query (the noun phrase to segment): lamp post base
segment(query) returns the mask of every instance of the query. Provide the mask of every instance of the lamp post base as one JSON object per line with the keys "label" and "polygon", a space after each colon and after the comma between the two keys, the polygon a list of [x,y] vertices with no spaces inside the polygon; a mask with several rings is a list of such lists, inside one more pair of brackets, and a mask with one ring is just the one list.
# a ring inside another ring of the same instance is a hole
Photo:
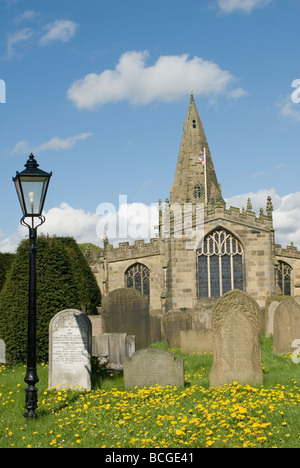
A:
{"label": "lamp post base", "polygon": [[25,408],[28,410],[24,413],[24,417],[27,419],[32,419],[37,417],[38,416],[36,410],[38,408],[37,401],[37,394],[38,390],[35,386],[31,385],[26,388],[26,403]]}
{"label": "lamp post base", "polygon": [[27,411],[24,413],[24,417],[28,419],[37,417],[36,409],[38,408],[38,400],[37,396],[38,390],[35,386],[39,379],[35,368],[27,368],[27,373],[25,379],[24,379],[28,386],[26,389],[26,400],[25,407]]}

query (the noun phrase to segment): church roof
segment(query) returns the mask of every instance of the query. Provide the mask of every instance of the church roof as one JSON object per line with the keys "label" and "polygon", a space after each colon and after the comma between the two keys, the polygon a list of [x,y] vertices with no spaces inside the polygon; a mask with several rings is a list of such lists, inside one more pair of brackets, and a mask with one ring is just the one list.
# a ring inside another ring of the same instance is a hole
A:
{"label": "church roof", "polygon": [[[185,122],[177,163],[173,185],[170,189],[170,193],[171,203],[201,202],[209,204],[219,202],[224,202],[221,193],[221,189],[218,183],[210,151],[202,123],[197,110],[193,94],[191,94],[189,106]],[[200,162],[205,151],[206,154],[205,163]]]}

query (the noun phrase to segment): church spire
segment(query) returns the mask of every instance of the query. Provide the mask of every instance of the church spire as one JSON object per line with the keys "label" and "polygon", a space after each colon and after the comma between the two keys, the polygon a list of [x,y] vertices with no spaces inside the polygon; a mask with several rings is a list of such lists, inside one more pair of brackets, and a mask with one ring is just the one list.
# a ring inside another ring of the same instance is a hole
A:
{"label": "church spire", "polygon": [[[218,183],[204,129],[198,113],[192,92],[186,119],[184,125],[183,134],[181,142],[173,186],[170,187],[170,193],[171,203],[201,202],[211,204],[221,201],[225,203],[222,197],[220,185]],[[205,166],[200,160],[200,156],[206,151]]]}

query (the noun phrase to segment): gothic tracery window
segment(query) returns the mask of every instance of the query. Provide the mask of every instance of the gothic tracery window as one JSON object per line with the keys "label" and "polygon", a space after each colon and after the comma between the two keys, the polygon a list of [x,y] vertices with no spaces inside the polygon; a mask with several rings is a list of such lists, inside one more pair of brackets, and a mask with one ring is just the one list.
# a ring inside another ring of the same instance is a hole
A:
{"label": "gothic tracery window", "polygon": [[291,266],[286,263],[287,262],[279,261],[276,270],[276,278],[277,284],[281,290],[283,295],[290,296],[291,294],[291,282],[292,270]]}
{"label": "gothic tracery window", "polygon": [[149,297],[150,293],[150,272],[148,268],[144,265],[140,263],[136,263],[131,266],[126,270],[125,275],[125,283],[127,288],[132,288],[137,290],[143,295]]}
{"label": "gothic tracery window", "polygon": [[233,289],[244,290],[243,261],[243,248],[238,239],[224,229],[218,229],[205,237],[201,246],[197,251],[198,263],[198,287],[199,297],[215,298],[220,296]]}

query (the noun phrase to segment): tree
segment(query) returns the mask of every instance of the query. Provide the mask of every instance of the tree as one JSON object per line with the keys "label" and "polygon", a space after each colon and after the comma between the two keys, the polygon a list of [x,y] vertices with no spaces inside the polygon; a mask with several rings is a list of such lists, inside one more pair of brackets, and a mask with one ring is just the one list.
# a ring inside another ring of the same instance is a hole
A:
{"label": "tree", "polygon": [[[73,238],[49,237],[40,236],[37,240],[38,249],[37,258],[37,360],[44,363],[48,358],[48,329],[51,318],[60,311],[69,308],[85,310],[87,314],[96,313],[96,308],[101,302],[101,294],[93,274],[78,246]],[[0,338],[5,340],[6,345],[7,359],[9,363],[25,362],[27,353],[27,332],[29,269],[29,243],[26,239],[20,244],[10,271],[0,294]]]}

